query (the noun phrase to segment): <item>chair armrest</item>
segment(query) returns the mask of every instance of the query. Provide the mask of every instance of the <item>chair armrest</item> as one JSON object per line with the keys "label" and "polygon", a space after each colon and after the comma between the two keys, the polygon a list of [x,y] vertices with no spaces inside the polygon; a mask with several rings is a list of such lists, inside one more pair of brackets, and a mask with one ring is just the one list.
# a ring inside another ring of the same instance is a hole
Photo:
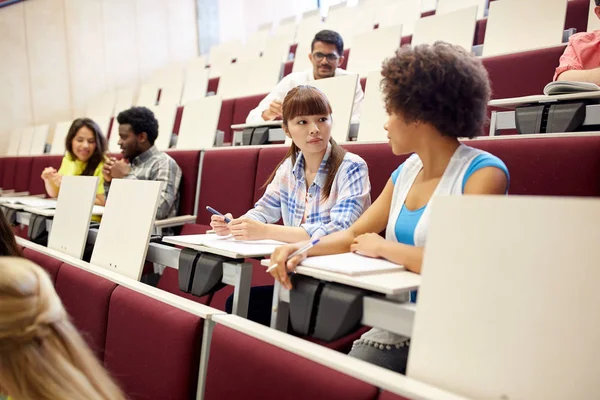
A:
{"label": "chair armrest", "polygon": [[190,223],[194,223],[196,220],[196,216],[190,215],[185,215],[181,216],[178,216],[155,221],[155,227],[160,228],[164,228],[178,226]]}

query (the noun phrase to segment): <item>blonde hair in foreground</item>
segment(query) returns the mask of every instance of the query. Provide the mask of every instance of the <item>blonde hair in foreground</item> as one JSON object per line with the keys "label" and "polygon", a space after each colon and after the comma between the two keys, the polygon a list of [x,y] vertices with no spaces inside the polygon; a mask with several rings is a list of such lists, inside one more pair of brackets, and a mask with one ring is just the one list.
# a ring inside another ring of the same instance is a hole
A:
{"label": "blonde hair in foreground", "polygon": [[75,399],[98,400],[119,400],[125,398],[121,391],[100,364],[69,319],[47,273],[39,267],[26,259],[4,257],[0,257],[0,392],[5,392],[15,400],[70,400]]}

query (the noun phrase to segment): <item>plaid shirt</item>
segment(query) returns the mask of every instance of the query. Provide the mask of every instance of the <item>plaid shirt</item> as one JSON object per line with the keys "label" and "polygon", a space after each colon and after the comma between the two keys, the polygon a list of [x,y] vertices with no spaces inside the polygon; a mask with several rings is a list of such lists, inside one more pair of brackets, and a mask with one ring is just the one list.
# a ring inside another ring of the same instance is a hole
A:
{"label": "plaid shirt", "polygon": [[[160,194],[160,198],[156,216],[157,220],[176,217],[179,203],[179,189],[182,173],[180,168],[175,161],[167,154],[158,150],[154,145],[150,149],[139,155],[131,161],[131,172],[123,179],[160,181],[163,182]],[[105,182],[105,193],[108,197],[110,183]]]}
{"label": "plaid shirt", "polygon": [[321,237],[350,227],[370,205],[370,184],[367,165],[363,159],[354,154],[347,152],[338,170],[332,185],[329,198],[321,199],[321,193],[327,177],[326,163],[331,153],[331,145],[329,145],[313,183],[307,191],[304,168],[304,158],[300,152],[296,162],[292,167],[291,157],[287,159],[277,170],[274,180],[269,184],[263,197],[256,203],[255,208],[246,213],[247,217],[266,223],[276,223],[281,217],[285,226],[300,227],[304,228],[313,239]]}

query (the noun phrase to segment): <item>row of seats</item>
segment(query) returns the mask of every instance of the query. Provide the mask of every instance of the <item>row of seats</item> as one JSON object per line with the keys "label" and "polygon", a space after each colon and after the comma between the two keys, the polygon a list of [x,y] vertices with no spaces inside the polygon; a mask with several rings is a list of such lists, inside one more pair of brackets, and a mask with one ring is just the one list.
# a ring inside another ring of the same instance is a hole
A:
{"label": "row of seats", "polygon": [[[264,192],[263,184],[286,152],[287,146],[274,145],[231,148],[220,148],[202,151],[172,151],[168,152],[182,168],[182,178],[180,214],[196,214],[196,223],[184,225],[181,234],[203,233],[209,229],[210,214],[205,207],[210,205],[237,216],[241,215],[251,208]],[[573,134],[558,138],[552,135],[535,137],[483,138],[465,141],[470,145],[487,151],[501,158],[506,164],[511,174],[510,193],[518,195],[573,196],[600,196],[600,136]],[[46,165],[58,166],[60,156],[0,158],[0,187],[38,194],[45,192],[39,174]],[[376,199],[392,173],[406,158],[394,156],[386,143],[373,144],[349,143],[343,145],[347,150],[359,155],[367,162],[372,189],[372,199]],[[158,284],[159,288],[224,311],[227,297],[233,293],[232,287],[227,287],[212,295],[196,298],[179,292],[176,269],[167,268]],[[252,286],[272,285],[272,279],[258,263],[254,263]],[[345,352],[355,336],[326,345],[331,348]],[[228,182],[227,187],[236,189],[224,189],[222,182]]]}
{"label": "row of seats", "polygon": [[[600,152],[596,151],[600,143],[600,136],[572,134],[566,137],[551,137],[541,136],[533,138],[479,139],[464,141],[470,145],[488,151],[504,160],[512,174],[511,193],[516,194],[594,196],[600,195],[600,181],[595,174],[600,172],[597,167],[600,160]],[[205,206],[219,204],[219,208],[239,216],[250,209],[263,192],[260,188],[287,150],[287,146],[251,146],[253,147],[217,148],[208,150],[168,151],[182,169],[180,214],[194,214],[197,208],[197,224],[208,224],[210,215]],[[0,157],[0,187],[19,192],[28,191],[32,196],[45,193],[43,182],[39,176],[45,166],[59,167],[61,156],[43,156],[39,157]],[[372,197],[376,198],[382,189],[390,174],[406,157],[394,157],[387,143],[368,144],[358,143],[346,143],[344,147],[364,158],[370,167],[371,182],[373,186]],[[228,186],[235,188],[235,196],[223,196],[222,182],[229,182]],[[200,193],[196,200],[197,188]]]}
{"label": "row of seats", "polygon": [[[370,400],[381,399],[409,399],[389,392],[381,392],[375,385],[298,354],[290,348],[306,348],[307,344],[284,333],[271,330],[235,316],[227,316],[219,320],[221,312],[207,307],[189,305],[168,294],[156,295],[157,289],[134,282],[128,285],[126,278],[114,281],[86,264],[90,270],[65,262],[32,243],[25,243],[24,256],[47,270],[55,286],[56,290],[73,321],[97,356],[131,400],[162,399],[196,399],[199,382],[203,384],[204,399],[242,398],[247,399],[274,398],[298,399],[317,398]],[[200,363],[203,339],[210,344],[204,351],[210,351],[205,378]],[[252,336],[239,326],[250,327],[254,332],[276,337],[282,345]],[[203,336],[208,332],[203,329],[209,316],[217,322],[209,339]],[[377,367],[368,366],[383,376],[393,374]],[[284,370],[285,374],[274,377],[273,372]],[[408,379],[397,375],[397,380]],[[346,361],[360,364],[357,360]],[[308,373],[312,378],[305,380]],[[426,398],[422,395],[413,398]]]}

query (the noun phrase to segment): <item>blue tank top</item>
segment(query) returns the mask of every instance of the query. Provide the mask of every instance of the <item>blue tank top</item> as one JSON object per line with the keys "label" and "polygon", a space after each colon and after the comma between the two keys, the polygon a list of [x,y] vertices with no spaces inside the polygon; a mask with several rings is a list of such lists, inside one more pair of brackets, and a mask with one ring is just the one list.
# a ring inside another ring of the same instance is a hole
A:
{"label": "blue tank top", "polygon": [[[414,235],[417,225],[427,206],[426,205],[416,210],[409,210],[403,205],[395,225],[395,234],[398,242],[408,245],[414,246]],[[463,192],[468,179],[476,172],[481,169],[487,167],[495,167],[500,169],[505,172],[509,182],[510,178],[509,173],[505,164],[497,157],[490,154],[481,154],[474,159],[471,163],[465,174],[462,185]],[[395,185],[399,175],[404,165],[402,163],[392,174],[392,180]],[[411,292],[411,302],[416,302],[417,292]]]}

